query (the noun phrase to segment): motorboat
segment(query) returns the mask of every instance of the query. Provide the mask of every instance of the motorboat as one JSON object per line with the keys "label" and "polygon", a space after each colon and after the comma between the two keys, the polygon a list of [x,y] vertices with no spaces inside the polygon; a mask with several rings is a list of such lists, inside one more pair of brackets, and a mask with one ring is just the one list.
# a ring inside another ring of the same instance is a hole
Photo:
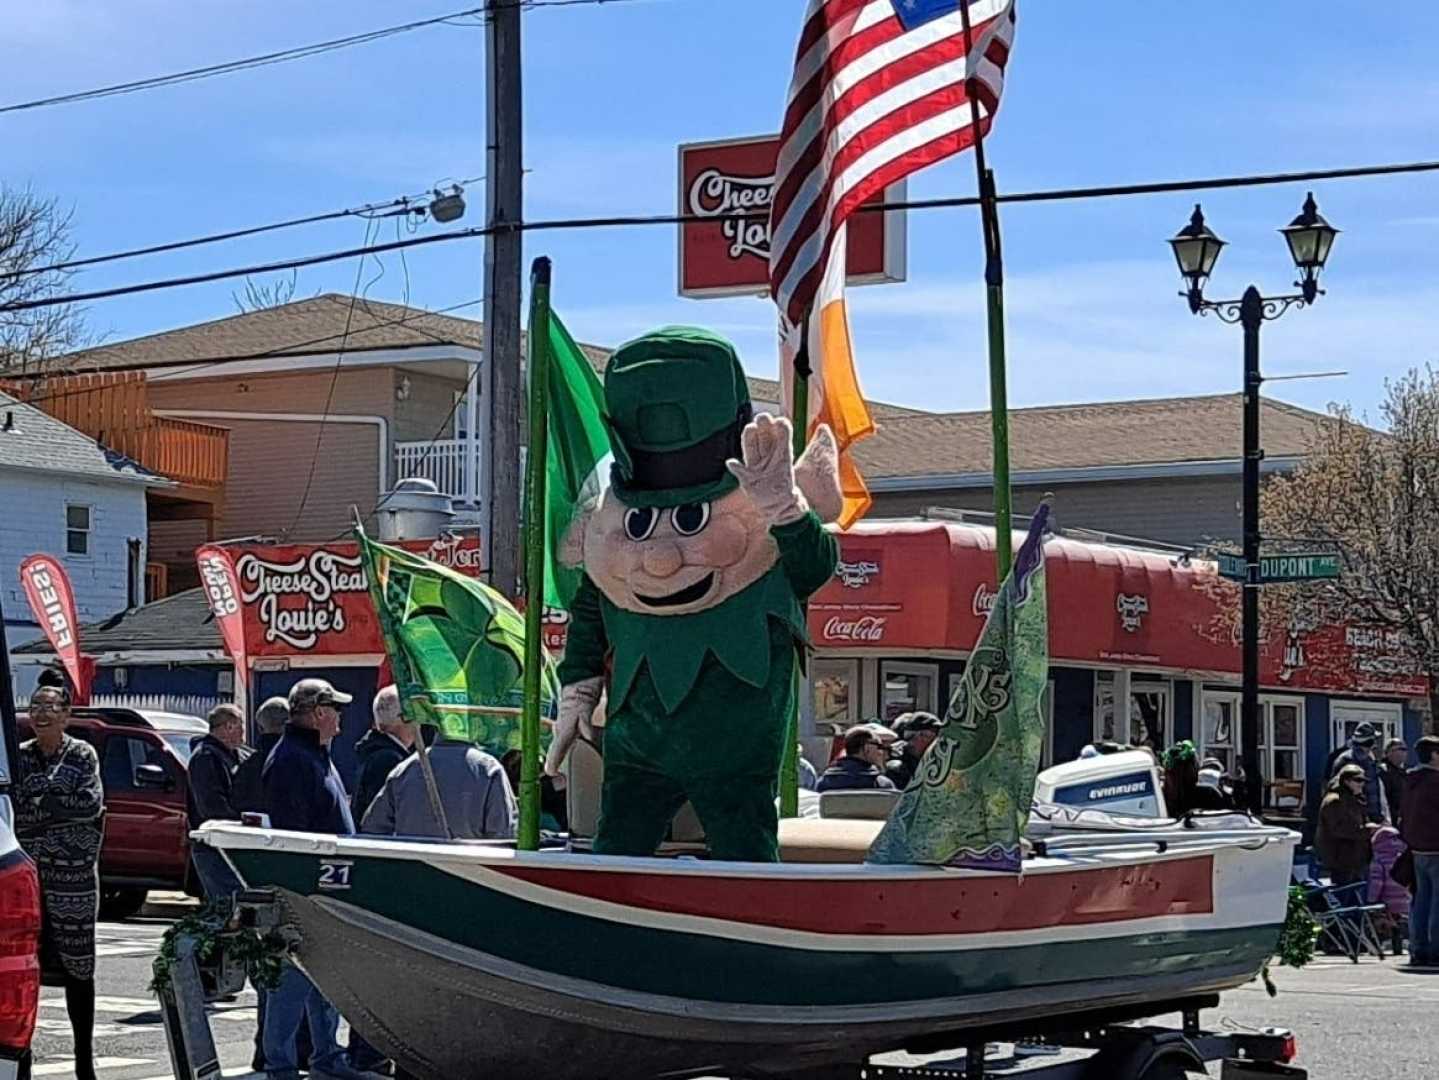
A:
{"label": "motorboat", "polygon": [[680,853],[650,858],[601,857],[568,846],[521,852],[508,844],[324,836],[210,822],[195,837],[221,850],[250,888],[268,890],[300,937],[295,959],[358,1030],[411,1073],[424,1077],[502,1076],[578,1080],[619,1077],[778,1075],[855,1061],[926,1038],[1093,1011],[1216,993],[1251,981],[1273,953],[1283,923],[1295,834],[1237,814],[1191,815],[1182,820],[1118,816],[1069,804],[1034,805],[1021,873],[865,863],[864,855],[883,822],[872,818],[796,818],[782,822],[780,864],[725,863]]}

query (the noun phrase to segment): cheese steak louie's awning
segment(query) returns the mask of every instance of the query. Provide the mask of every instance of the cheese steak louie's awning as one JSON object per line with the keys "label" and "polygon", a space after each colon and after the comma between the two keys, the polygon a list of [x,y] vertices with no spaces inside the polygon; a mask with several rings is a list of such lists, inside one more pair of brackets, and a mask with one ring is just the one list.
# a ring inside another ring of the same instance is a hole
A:
{"label": "cheese steak louie's awning", "polygon": [[[1240,671],[1240,653],[1224,610],[1237,602],[1237,590],[1217,580],[1212,564],[1183,566],[1164,554],[1058,538],[1046,544],[1052,659],[1056,662],[1232,675]],[[815,647],[851,650],[970,650],[996,595],[993,530],[957,523],[863,523],[841,535],[841,562],[835,578],[814,596],[809,607],[809,630]],[[1261,679],[1266,685],[1319,691],[1420,696],[1427,692],[1426,680],[1397,657],[1396,642],[1383,632],[1351,626],[1321,628],[1305,634],[1278,632],[1265,644]]]}

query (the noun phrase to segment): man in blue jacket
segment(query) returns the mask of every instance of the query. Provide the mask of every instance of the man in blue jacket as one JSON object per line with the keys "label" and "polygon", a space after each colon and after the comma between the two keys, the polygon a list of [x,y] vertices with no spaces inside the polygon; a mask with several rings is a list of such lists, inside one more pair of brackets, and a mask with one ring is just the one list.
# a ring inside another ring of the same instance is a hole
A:
{"label": "man in blue jacket", "polygon": [[[343,835],[356,832],[347,794],[329,754],[329,747],[341,726],[341,708],[354,700],[322,679],[303,679],[291,689],[288,700],[290,720],[264,767],[262,777],[266,812],[273,828]],[[352,1080],[370,1075],[354,1069],[337,1041],[339,1013],[297,967],[286,963],[279,986],[268,995],[264,1025],[264,1052],[267,1075],[278,1080],[299,1080],[296,1036],[308,1013],[313,1042],[309,1074],[312,1080]]]}

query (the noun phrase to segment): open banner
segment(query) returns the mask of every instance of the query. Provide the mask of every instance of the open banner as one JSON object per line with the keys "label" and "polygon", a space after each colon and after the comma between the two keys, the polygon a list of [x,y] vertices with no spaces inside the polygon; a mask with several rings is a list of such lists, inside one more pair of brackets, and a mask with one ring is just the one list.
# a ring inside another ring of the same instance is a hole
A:
{"label": "open banner", "polygon": [[70,678],[76,704],[88,704],[94,669],[93,661],[81,655],[79,643],[79,625],[73,588],[63,564],[52,556],[36,553],[24,560],[20,568],[20,578],[31,610]]}

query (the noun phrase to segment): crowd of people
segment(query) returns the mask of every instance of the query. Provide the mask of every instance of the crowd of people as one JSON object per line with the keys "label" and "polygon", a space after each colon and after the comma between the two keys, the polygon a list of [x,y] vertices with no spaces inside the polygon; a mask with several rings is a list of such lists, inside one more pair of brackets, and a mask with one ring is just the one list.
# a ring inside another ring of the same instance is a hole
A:
{"label": "crowd of people", "polygon": [[1358,894],[1349,899],[1383,905],[1397,945],[1406,926],[1411,967],[1439,968],[1439,737],[1425,736],[1414,745],[1415,765],[1409,766],[1409,746],[1399,739],[1386,742],[1382,759],[1375,753],[1379,734],[1368,724],[1359,725],[1347,746],[1331,756],[1326,790],[1318,814],[1314,847],[1334,886]]}
{"label": "crowd of people", "polygon": [[807,764],[801,757],[801,785],[819,792],[838,790],[904,790],[912,780],[924,754],[936,737],[942,725],[938,717],[926,710],[900,714],[891,726],[872,721],[849,728],[843,736],[843,751],[821,775],[815,775],[811,765],[808,778],[803,772]]}
{"label": "crowd of people", "polygon": [[[415,726],[404,722],[396,688],[383,688],[373,701],[373,728],[357,743],[358,770],[349,791],[329,753],[342,724],[343,709],[354,700],[323,679],[300,680],[286,696],[267,699],[255,713],[256,747],[246,747],[246,717],[236,705],[218,705],[207,716],[208,732],[192,747],[187,794],[190,827],[257,814],[273,828],[344,835],[510,839],[516,834],[517,806],[512,781],[498,760],[473,743],[442,736],[428,749],[442,823],[414,754]],[[34,738],[21,745],[15,795],[17,835],[40,871],[43,915],[42,967],[60,973],[74,1037],[75,1074],[79,1080],[93,1080],[95,929],[99,892],[98,860],[103,832],[104,805],[99,759],[90,744],[65,733],[73,702],[62,678],[47,680],[32,697],[29,712]],[[297,1080],[303,1067],[314,1080],[362,1080],[382,1073],[385,1058],[353,1031],[347,1047],[339,1046],[339,1014],[297,966],[286,964],[276,989],[258,992],[254,1070],[277,1080]],[[218,851],[198,842],[190,847],[195,874],[208,900],[231,900],[242,883]]]}

